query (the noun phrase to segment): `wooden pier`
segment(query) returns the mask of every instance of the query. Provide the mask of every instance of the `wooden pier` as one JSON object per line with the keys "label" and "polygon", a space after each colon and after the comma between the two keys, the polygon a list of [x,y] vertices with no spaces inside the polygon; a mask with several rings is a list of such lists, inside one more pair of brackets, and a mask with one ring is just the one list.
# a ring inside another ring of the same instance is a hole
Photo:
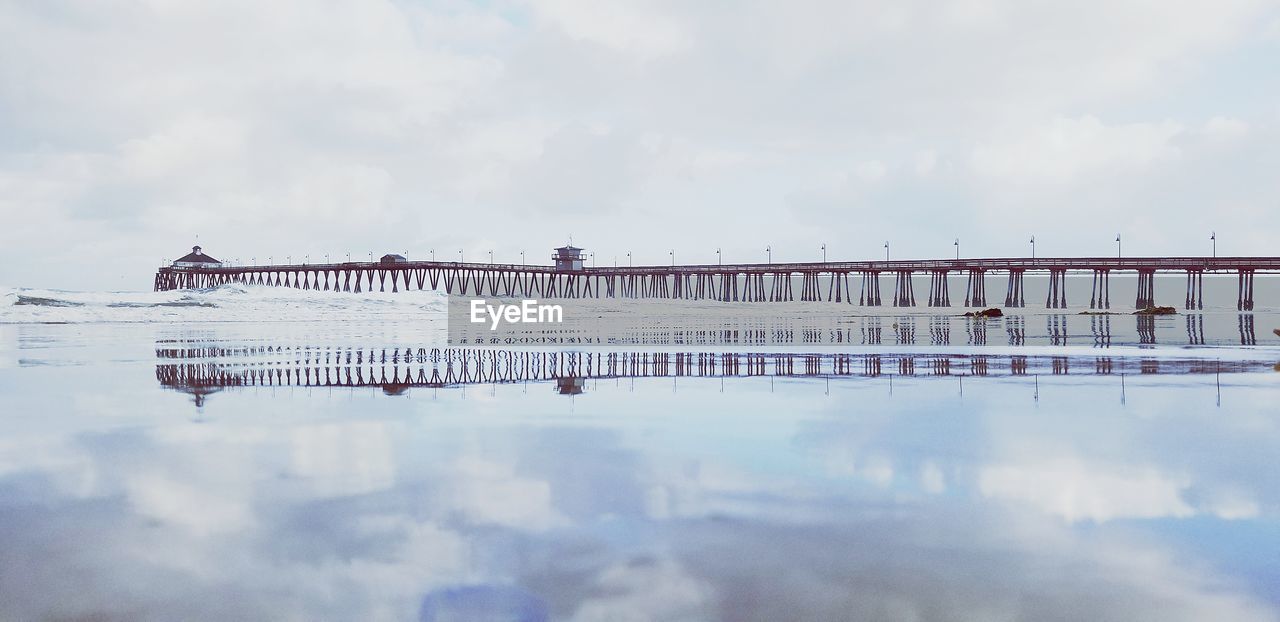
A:
{"label": "wooden pier", "polygon": [[1113,273],[1136,273],[1139,284],[1134,306],[1140,309],[1155,305],[1155,274],[1160,273],[1185,273],[1184,309],[1203,308],[1203,276],[1207,273],[1237,276],[1236,309],[1248,311],[1254,308],[1254,275],[1280,272],[1280,257],[1084,257],[1076,258],[1007,258],[611,267],[590,266],[573,269],[545,265],[419,261],[198,267],[174,265],[159,268],[154,278],[155,291],[195,288],[211,288],[232,283],[288,287],[306,290],[349,292],[393,292],[432,289],[460,295],[549,299],[564,298],[657,298],[753,302],[822,301],[872,306],[882,305],[880,277],[892,275],[894,288],[889,303],[897,307],[916,307],[913,277],[916,273],[929,274],[930,288],[923,301],[931,307],[952,307],[948,276],[954,274],[968,277],[962,302],[965,307],[989,306],[985,283],[987,273],[1008,275],[1005,307],[1026,307],[1023,285],[1027,272],[1047,275],[1050,282],[1045,308],[1066,308],[1068,301],[1067,274],[1092,274],[1089,309],[1111,309],[1110,278]]}

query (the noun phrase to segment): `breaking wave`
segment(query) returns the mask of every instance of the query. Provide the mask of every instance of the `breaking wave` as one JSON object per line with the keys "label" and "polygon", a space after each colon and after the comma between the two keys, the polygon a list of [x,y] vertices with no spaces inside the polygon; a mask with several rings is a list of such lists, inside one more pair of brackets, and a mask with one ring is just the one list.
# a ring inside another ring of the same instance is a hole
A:
{"label": "breaking wave", "polygon": [[51,298],[32,296],[26,296],[18,294],[16,300],[13,304],[18,305],[57,307],[66,307],[83,306],[84,303],[74,301]]}
{"label": "breaking wave", "polygon": [[250,286],[236,283],[215,288],[158,292],[91,292],[25,288],[0,288],[0,323],[188,322],[345,320],[349,319],[419,319],[429,317],[443,317],[447,307],[445,294],[433,291],[355,293],[316,291],[264,286]]}

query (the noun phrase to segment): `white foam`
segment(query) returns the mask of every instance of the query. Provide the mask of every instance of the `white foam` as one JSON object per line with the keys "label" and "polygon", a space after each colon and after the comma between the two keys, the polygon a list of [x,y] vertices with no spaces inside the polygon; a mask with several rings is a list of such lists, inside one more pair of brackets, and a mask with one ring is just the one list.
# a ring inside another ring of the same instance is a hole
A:
{"label": "white foam", "polygon": [[27,288],[0,288],[0,323],[197,322],[342,320],[347,319],[413,319],[425,317],[443,317],[447,305],[444,293],[433,291],[347,293],[237,284],[229,284],[217,288],[205,290],[90,292]]}

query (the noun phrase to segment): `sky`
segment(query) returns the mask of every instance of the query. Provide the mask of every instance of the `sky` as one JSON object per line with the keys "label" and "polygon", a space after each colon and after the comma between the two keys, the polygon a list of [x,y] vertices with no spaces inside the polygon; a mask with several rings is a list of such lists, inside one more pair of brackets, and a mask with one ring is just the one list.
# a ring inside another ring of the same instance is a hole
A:
{"label": "sky", "polygon": [[0,0],[0,285],[91,290],[149,290],[155,267],[200,245],[213,257],[245,264],[357,259],[396,251],[415,259],[486,261],[549,263],[550,249],[570,240],[594,253],[596,263],[708,263],[762,261],[798,261],[858,259],[911,258],[954,256],[982,257],[1027,255],[1034,234],[1038,256],[1114,255],[1119,233],[1125,255],[1206,255],[1216,232],[1218,255],[1275,255],[1280,214],[1280,2],[1254,0],[1029,2],[1024,0],[716,2],[562,0],[465,2],[319,0],[119,1]]}

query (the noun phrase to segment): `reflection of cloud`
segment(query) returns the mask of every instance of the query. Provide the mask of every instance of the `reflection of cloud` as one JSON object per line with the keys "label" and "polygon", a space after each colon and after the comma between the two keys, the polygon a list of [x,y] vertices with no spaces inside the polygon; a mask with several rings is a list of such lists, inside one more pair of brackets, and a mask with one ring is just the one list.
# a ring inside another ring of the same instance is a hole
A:
{"label": "reflection of cloud", "polygon": [[1211,495],[1206,505],[1207,511],[1217,517],[1226,520],[1234,520],[1254,518],[1258,517],[1260,513],[1259,504],[1245,493],[1237,490],[1225,490]]}
{"label": "reflection of cloud", "polygon": [[595,583],[597,594],[586,599],[580,603],[571,619],[582,621],[596,621],[641,622],[651,620],[693,620],[708,619],[709,587],[696,577],[692,576],[675,561],[667,559],[660,560],[640,559],[607,567],[598,576]]}
{"label": "reflection of cloud", "polygon": [[918,514],[886,516],[863,512],[855,518],[800,525],[763,521],[724,521],[675,526],[669,539],[684,545],[679,560],[690,576],[708,586],[717,608],[712,618],[739,620],[822,619],[888,620],[1251,620],[1275,620],[1269,605],[1235,589],[1207,568],[1196,566],[1159,547],[1131,542],[1100,531],[1083,532],[1064,525],[1039,522],[1028,531],[1000,516],[932,506]]}
{"label": "reflection of cloud", "polygon": [[[884,407],[885,417],[813,416],[835,398],[793,399],[791,412],[722,434],[715,417],[770,406],[749,392],[718,394],[707,403],[682,386],[678,407],[714,406],[723,412],[636,420],[669,404],[667,391],[630,393],[627,401],[581,400],[572,419],[525,416],[460,423],[453,415],[478,412],[446,392],[427,407],[442,417],[406,417],[422,400],[374,400],[353,405],[319,395],[286,397],[244,392],[242,403],[272,409],[289,400],[278,417],[218,416],[201,425],[156,417],[149,426],[76,431],[40,444],[17,433],[0,442],[0,568],[22,568],[0,582],[0,600],[14,619],[70,618],[409,619],[423,602],[475,608],[475,591],[448,586],[511,586],[541,602],[556,619],[1230,619],[1275,619],[1268,603],[1251,597],[1241,554],[1212,539],[1249,526],[1213,522],[1206,546],[1187,546],[1166,532],[1147,539],[1147,525],[1106,523],[1114,517],[1209,512],[1224,518],[1256,516],[1272,506],[1267,487],[1235,489],[1215,484],[1260,462],[1254,454],[1234,453],[1206,465],[1201,454],[1169,451],[1146,457],[1147,443],[1099,448],[1102,458],[1008,460],[985,469],[971,467],[990,448],[1044,446],[1050,418],[997,427],[999,439],[976,438],[934,416],[938,409],[906,400],[910,412]],[[539,414],[553,398],[493,391],[493,410],[517,406]],[[321,423],[326,409],[365,408],[346,425]],[[48,481],[95,481],[90,499]],[[1115,438],[1138,438],[1123,425],[1146,425],[1143,419],[1116,421]],[[799,421],[833,426],[794,440]],[[609,417],[581,416],[595,403],[611,409]],[[1206,547],[1227,563],[1199,564]],[[1161,420],[1158,424],[1181,433],[1197,428]],[[966,485],[992,497],[986,502],[964,493]],[[1057,518],[1100,523],[1082,530]],[[1046,511],[1004,512],[1019,503]],[[967,414],[946,418],[980,428]]]}
{"label": "reflection of cloud", "polygon": [[752,471],[736,469],[720,463],[700,461],[686,464],[679,468],[659,468],[658,472],[650,475],[654,483],[637,494],[643,495],[642,511],[655,520],[680,519],[701,519],[709,516],[744,515],[756,517],[773,516],[784,519],[799,520],[821,513],[819,509],[812,506],[817,491],[793,480]]}
{"label": "reflection of cloud", "polygon": [[495,585],[474,585],[453,587],[437,590],[424,597],[419,613],[419,622],[433,622],[451,620],[517,620],[521,622],[545,622],[548,618],[545,604],[535,596],[513,586]]}
{"label": "reflection of cloud", "polygon": [[1001,465],[984,467],[979,474],[978,486],[984,496],[1026,502],[1046,512],[1072,522],[1087,520],[1099,522],[1120,518],[1186,517],[1193,514],[1193,510],[1180,496],[1188,483],[1169,478],[1154,469],[1090,464],[1075,459],[1063,459],[1028,465]]}
{"label": "reflection of cloud", "polygon": [[200,535],[238,531],[249,526],[253,520],[247,500],[237,495],[228,494],[224,491],[215,492],[206,486],[198,486],[191,482],[177,480],[158,473],[151,473],[132,478],[124,484],[138,513],[147,517],[180,525]]}
{"label": "reflection of cloud", "polygon": [[475,457],[468,457],[460,460],[455,466],[448,484],[455,509],[466,515],[474,523],[540,531],[563,524],[567,520],[556,511],[551,502],[551,485],[546,481],[517,476],[511,466]]}
{"label": "reflection of cloud", "polygon": [[45,475],[56,488],[72,496],[81,497],[93,495],[99,483],[95,463],[62,438],[0,438],[0,479],[24,472],[39,472]]}
{"label": "reflection of cloud", "polygon": [[654,520],[664,520],[670,517],[671,513],[671,493],[666,487],[659,485],[655,485],[646,490],[645,501],[645,510],[648,517]]}
{"label": "reflection of cloud", "polygon": [[292,471],[310,482],[318,495],[331,496],[365,493],[388,488],[394,483],[394,449],[386,424],[379,422],[349,422],[298,426],[291,431],[292,459]]}
{"label": "reflection of cloud", "polygon": [[824,467],[831,476],[857,478],[881,488],[890,486],[893,482],[895,472],[891,458],[879,453],[872,454],[861,459],[853,452],[841,447],[829,447],[821,450]]}
{"label": "reflection of cloud", "polygon": [[944,492],[946,488],[946,484],[944,475],[939,467],[934,463],[930,461],[925,463],[921,469],[921,486],[924,491],[933,494],[938,494]]}

